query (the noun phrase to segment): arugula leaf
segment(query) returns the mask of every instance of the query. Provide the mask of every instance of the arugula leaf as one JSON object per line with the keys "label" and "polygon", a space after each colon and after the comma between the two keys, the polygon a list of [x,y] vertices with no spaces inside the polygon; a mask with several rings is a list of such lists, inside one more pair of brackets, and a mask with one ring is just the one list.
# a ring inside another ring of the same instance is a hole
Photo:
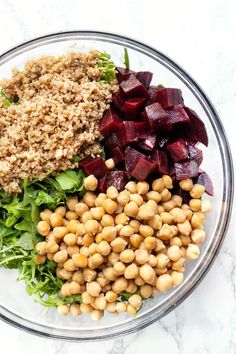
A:
{"label": "arugula leaf", "polygon": [[116,73],[117,73],[115,64],[114,63],[111,59],[111,57],[107,52],[106,54],[105,52],[100,54],[98,63],[98,67],[101,73],[101,82],[109,83],[114,80],[116,79]]}
{"label": "arugula leaf", "polygon": [[46,192],[42,190],[40,190],[37,195],[36,200],[35,198],[35,203],[38,207],[39,206],[43,204],[53,204],[54,202],[54,198],[51,196]]}
{"label": "arugula leaf", "polygon": [[5,90],[1,88],[0,93],[0,95],[4,98],[3,102],[3,106],[5,107],[9,107],[12,104],[16,105],[19,104],[19,98],[16,94],[11,100],[10,98],[6,96],[6,94]]}
{"label": "arugula leaf", "polygon": [[35,249],[34,248],[34,246],[33,242],[32,235],[28,233],[23,233],[18,241],[17,240],[16,246],[20,247],[25,250],[27,251]]}
{"label": "arugula leaf", "polygon": [[80,157],[76,155],[77,156],[74,156],[71,160],[72,163],[75,163],[80,161],[82,159]]}
{"label": "arugula leaf", "polygon": [[56,180],[59,184],[61,188],[61,189],[66,191],[68,190],[72,190],[73,192],[77,191],[81,191],[83,188],[83,183],[84,175],[82,171],[83,170],[79,170],[78,174],[75,170],[67,170],[63,172],[56,176]]}
{"label": "arugula leaf", "polygon": [[124,48],[124,62],[125,68],[129,70],[130,66],[129,64],[129,60],[128,49],[126,48]]}

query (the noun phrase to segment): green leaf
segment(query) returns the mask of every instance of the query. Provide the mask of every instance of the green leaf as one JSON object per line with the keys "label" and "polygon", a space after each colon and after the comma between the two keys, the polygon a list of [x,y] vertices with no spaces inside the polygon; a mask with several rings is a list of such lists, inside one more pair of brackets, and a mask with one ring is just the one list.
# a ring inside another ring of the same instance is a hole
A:
{"label": "green leaf", "polygon": [[75,163],[80,161],[82,159],[78,156],[74,156],[71,160],[72,163]]}
{"label": "green leaf", "polygon": [[161,84],[160,84],[156,87],[161,88],[165,88],[165,86]]}
{"label": "green leaf", "polygon": [[35,203],[38,207],[39,206],[43,204],[47,204],[45,205],[52,204],[54,203],[54,198],[52,198],[49,194],[42,190],[40,190],[37,195],[36,200],[35,198]]}
{"label": "green leaf", "polygon": [[129,64],[129,60],[128,49],[126,48],[124,48],[124,62],[125,68],[129,70],[130,66]]}
{"label": "green leaf", "polygon": [[130,297],[132,294],[127,292],[122,292],[120,295],[121,301],[127,301]]}
{"label": "green leaf", "polygon": [[109,54],[104,52],[100,54],[98,63],[98,67],[101,73],[101,82],[109,83],[114,80],[116,79],[116,75],[117,71],[116,72],[116,67]]}
{"label": "green leaf", "polygon": [[6,97],[3,101],[3,106],[5,107],[9,107],[11,105],[11,101],[8,99]]}
{"label": "green leaf", "polygon": [[17,241],[16,246],[20,247],[25,250],[28,251],[33,249],[34,248],[33,239],[32,235],[28,233],[23,233],[19,240]]}
{"label": "green leaf", "polygon": [[9,215],[6,220],[5,223],[6,227],[11,228],[13,226],[14,226],[18,219],[15,215]]}
{"label": "green leaf", "polygon": [[75,191],[79,191],[83,189],[83,185],[84,175],[81,169],[78,173],[74,170],[68,170],[66,171],[65,171],[56,176],[56,180],[59,184],[62,190],[68,191],[71,190]]}

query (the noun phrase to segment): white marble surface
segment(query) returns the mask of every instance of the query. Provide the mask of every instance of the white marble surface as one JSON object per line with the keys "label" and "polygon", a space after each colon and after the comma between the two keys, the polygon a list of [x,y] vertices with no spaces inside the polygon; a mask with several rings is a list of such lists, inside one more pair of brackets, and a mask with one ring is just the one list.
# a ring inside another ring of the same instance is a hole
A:
{"label": "white marble surface", "polygon": [[[75,29],[90,29],[120,33],[146,42],[167,54],[189,71],[211,98],[222,118],[233,151],[235,164],[236,148],[235,129],[236,89],[236,57],[235,53],[236,39],[235,0],[178,0],[145,0],[56,0],[0,0],[0,53],[25,40],[51,32]],[[43,339],[22,332],[0,321],[0,353],[11,354],[45,353],[54,354],[94,353],[98,354],[142,354],[146,352],[172,354],[236,354],[236,232],[235,209],[230,228],[218,258],[204,280],[189,298],[174,311],[157,323],[136,334],[120,339],[96,343],[69,343]]]}

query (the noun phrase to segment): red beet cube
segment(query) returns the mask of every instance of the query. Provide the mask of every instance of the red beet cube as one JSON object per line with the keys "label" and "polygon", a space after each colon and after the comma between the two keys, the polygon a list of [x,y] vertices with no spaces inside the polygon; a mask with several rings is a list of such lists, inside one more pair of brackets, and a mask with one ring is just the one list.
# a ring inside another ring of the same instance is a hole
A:
{"label": "red beet cube", "polygon": [[203,171],[204,172],[201,172],[197,180],[197,183],[203,185],[205,188],[206,193],[211,196],[215,195],[214,194],[214,192],[213,185],[211,179],[207,173]]}
{"label": "red beet cube", "polygon": [[106,176],[107,178],[107,188],[110,186],[112,186],[116,187],[117,190],[120,191],[124,190],[126,184],[128,180],[127,175],[125,171],[109,171]]}
{"label": "red beet cube", "polygon": [[138,144],[139,147],[143,149],[148,151],[152,151],[156,148],[157,144],[157,135],[155,134],[149,134],[145,139],[140,141]]}
{"label": "red beet cube", "polygon": [[173,107],[168,109],[167,110],[168,116],[169,114],[170,121],[172,125],[178,123],[189,123],[190,121],[190,119],[185,110],[183,106],[181,105],[177,105]]}
{"label": "red beet cube", "polygon": [[138,138],[136,130],[135,123],[132,121],[123,121],[120,125],[118,132],[117,130],[117,134],[119,141],[119,145],[122,147],[127,145],[138,141]]}
{"label": "red beet cube", "polygon": [[118,90],[113,96],[113,102],[116,107],[121,111],[123,110],[124,103],[126,99],[125,95],[124,94],[121,90]]}
{"label": "red beet cube", "polygon": [[129,175],[139,180],[144,180],[148,176],[150,172],[154,170],[155,166],[155,163],[147,158],[145,155],[132,148],[128,146],[125,151],[125,168]]}
{"label": "red beet cube", "polygon": [[131,120],[140,110],[141,110],[145,100],[145,98],[141,97],[139,98],[132,98],[125,101],[122,109],[123,111],[123,112],[127,113],[128,117],[129,115]]}
{"label": "red beet cube", "polygon": [[161,175],[165,174],[169,174],[168,161],[166,153],[162,151],[156,150],[151,154],[150,159],[155,162],[155,171],[159,173]]}
{"label": "red beet cube", "polygon": [[119,164],[120,162],[124,160],[125,155],[123,150],[121,150],[119,146],[117,146],[111,150],[110,155],[113,158],[115,165]]}
{"label": "red beet cube", "polygon": [[156,98],[157,102],[159,102],[164,109],[175,106],[180,104],[183,105],[183,100],[182,93],[180,89],[170,88],[161,88],[163,89],[159,89],[156,93]]}
{"label": "red beet cube", "polygon": [[174,164],[175,167],[176,179],[179,180],[190,178],[198,176],[198,167],[197,163],[193,160],[187,160],[185,161],[179,162]]}
{"label": "red beet cube", "polygon": [[149,99],[147,101],[147,105],[157,102],[157,91],[161,90],[160,89],[159,87],[155,86],[151,86],[148,90],[149,95]]}
{"label": "red beet cube", "polygon": [[153,73],[152,73],[148,71],[140,71],[135,74],[135,75],[138,80],[144,85],[147,90],[150,86],[151,80],[152,82]]}
{"label": "red beet cube", "polygon": [[179,140],[169,143],[166,145],[166,149],[173,161],[176,162],[187,159],[188,157],[188,149],[183,139],[179,139]]}
{"label": "red beet cube", "polygon": [[102,119],[101,119],[99,128],[100,132],[103,136],[109,135],[111,133],[115,131],[119,128],[119,125],[121,122],[117,113],[113,109],[109,108],[104,114]]}
{"label": "red beet cube", "polygon": [[203,160],[203,154],[202,150],[198,149],[197,147],[193,145],[189,145],[188,147],[189,151],[189,155],[190,159],[191,159],[197,162],[198,166],[200,166]]}
{"label": "red beet cube", "polygon": [[204,144],[206,146],[208,146],[208,137],[206,129],[204,124],[198,115],[191,109],[187,107],[185,107],[185,111],[186,111],[190,119],[190,123],[186,128],[186,137],[194,142],[200,142]]}
{"label": "red beet cube", "polygon": [[134,74],[131,74],[128,78],[127,80],[121,82],[120,85],[121,88],[127,97],[149,97],[148,91],[147,90],[141,82],[136,78]]}
{"label": "red beet cube", "polygon": [[171,130],[171,125],[169,120],[168,115],[159,103],[154,103],[145,107],[145,108],[144,112],[142,116],[144,120],[150,128],[151,131],[159,131],[166,132]]}
{"label": "red beet cube", "polygon": [[86,176],[93,174],[95,177],[99,178],[104,176],[108,170],[105,164],[104,160],[98,157],[92,158],[94,157],[88,156],[80,161],[79,163],[79,167],[82,169]]}
{"label": "red beet cube", "polygon": [[130,75],[134,73],[134,71],[124,68],[120,67],[116,67],[117,73],[117,79],[119,83],[124,80],[126,80],[129,76]]}
{"label": "red beet cube", "polygon": [[114,148],[115,147],[120,145],[119,139],[117,133],[112,133],[111,135],[105,138],[104,143],[105,147],[110,150]]}
{"label": "red beet cube", "polygon": [[106,193],[107,187],[107,177],[105,174],[104,176],[98,179],[98,182],[97,191],[101,193]]}
{"label": "red beet cube", "polygon": [[135,125],[139,140],[140,139],[146,139],[149,134],[150,134],[150,130],[148,128],[147,124],[144,122],[135,122]]}

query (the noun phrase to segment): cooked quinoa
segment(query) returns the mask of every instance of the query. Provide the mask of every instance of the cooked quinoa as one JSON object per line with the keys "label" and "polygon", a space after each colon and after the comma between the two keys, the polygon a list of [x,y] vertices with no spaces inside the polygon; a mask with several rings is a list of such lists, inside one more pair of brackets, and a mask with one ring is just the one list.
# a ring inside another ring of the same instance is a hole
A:
{"label": "cooked quinoa", "polygon": [[4,98],[0,97],[0,184],[7,193],[20,192],[20,182],[25,178],[31,179],[35,178],[42,179],[50,172],[76,168],[78,164],[70,162],[74,155],[84,156],[90,154],[99,154],[100,145],[96,143],[101,139],[98,127],[104,111],[108,108],[112,98],[112,94],[118,89],[117,83],[113,82],[109,84],[99,82],[101,76],[98,66],[100,52],[92,51],[88,53],[69,53],[59,57],[47,56],[32,60],[27,62],[23,70],[13,69],[12,78],[0,81],[0,85],[4,90],[7,97],[19,96],[19,104],[4,107],[3,102]]}

